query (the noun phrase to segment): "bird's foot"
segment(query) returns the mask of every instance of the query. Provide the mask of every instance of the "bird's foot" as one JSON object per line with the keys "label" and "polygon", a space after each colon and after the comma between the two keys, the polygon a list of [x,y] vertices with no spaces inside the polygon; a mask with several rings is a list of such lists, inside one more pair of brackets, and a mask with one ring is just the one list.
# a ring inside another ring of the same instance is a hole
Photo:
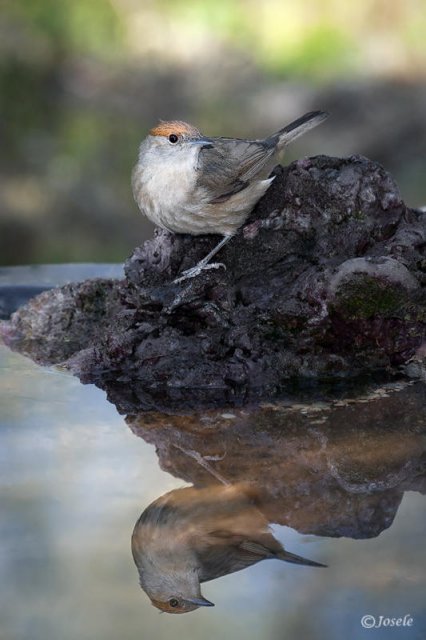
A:
{"label": "bird's foot", "polygon": [[221,263],[213,263],[201,264],[201,263],[183,272],[182,275],[173,281],[173,284],[177,284],[188,279],[193,278],[199,275],[202,271],[212,269],[217,269],[222,267],[226,270],[225,264]]}

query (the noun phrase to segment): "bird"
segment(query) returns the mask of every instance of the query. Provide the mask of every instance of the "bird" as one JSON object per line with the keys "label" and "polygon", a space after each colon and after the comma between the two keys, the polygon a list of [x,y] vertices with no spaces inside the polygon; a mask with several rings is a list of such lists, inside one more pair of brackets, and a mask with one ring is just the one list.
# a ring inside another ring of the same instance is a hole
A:
{"label": "bird", "polygon": [[131,543],[133,558],[138,570],[140,585],[152,602],[160,611],[175,614],[186,613],[202,607],[210,607],[215,605],[201,594],[201,583],[247,568],[265,559],[277,559],[296,564],[317,567],[326,567],[324,565],[288,552],[272,534],[266,519],[257,506],[259,501],[258,490],[247,483],[208,486],[203,488],[189,487],[174,490],[157,499],[146,508],[135,525]]}
{"label": "bird", "polygon": [[132,188],[135,201],[143,214],[158,226],[172,233],[197,235],[210,234],[222,235],[222,239],[198,264],[182,273],[175,283],[197,276],[204,270],[226,266],[222,263],[209,262],[237,232],[247,219],[256,204],[269,188],[274,178],[269,175],[276,162],[277,157],[291,141],[323,122],[330,115],[324,111],[313,111],[307,113],[265,139],[254,140],[220,137],[206,137],[194,126],[182,121],[160,121],[140,144],[138,158],[132,173]]}

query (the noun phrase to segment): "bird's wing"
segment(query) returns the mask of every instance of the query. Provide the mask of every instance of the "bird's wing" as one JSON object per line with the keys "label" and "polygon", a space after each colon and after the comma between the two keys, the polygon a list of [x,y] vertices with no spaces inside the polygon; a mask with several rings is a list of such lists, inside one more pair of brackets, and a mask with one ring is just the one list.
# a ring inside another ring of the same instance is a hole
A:
{"label": "bird's wing", "polygon": [[324,565],[289,552],[284,549],[279,541],[275,539],[271,533],[266,530],[260,530],[249,538],[247,534],[226,530],[216,530],[203,537],[202,546],[199,541],[196,545],[196,553],[198,557],[200,570],[199,571],[200,582],[211,580],[246,568],[262,560],[269,558],[276,558],[288,562],[301,565],[316,567],[326,567]]}
{"label": "bird's wing", "polygon": [[[203,582],[241,570],[250,566],[266,558],[276,557],[276,551],[265,546],[261,543],[256,541],[247,539],[243,534],[227,531],[212,531],[207,536],[203,536],[203,545],[197,544],[197,553],[199,561],[200,571],[199,570],[200,581]],[[269,537],[276,543],[276,542],[269,533]]]}
{"label": "bird's wing", "polygon": [[256,177],[265,167],[274,154],[276,146],[262,141],[247,141],[222,138],[214,139],[214,144],[201,149],[197,168],[198,176],[196,186],[202,190],[210,203],[224,202],[232,196],[247,187],[252,179]]}

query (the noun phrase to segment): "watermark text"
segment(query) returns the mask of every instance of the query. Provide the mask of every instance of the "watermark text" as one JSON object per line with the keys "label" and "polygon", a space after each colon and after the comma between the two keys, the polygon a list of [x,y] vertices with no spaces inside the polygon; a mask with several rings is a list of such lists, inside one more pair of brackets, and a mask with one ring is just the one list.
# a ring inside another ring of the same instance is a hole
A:
{"label": "watermark text", "polygon": [[407,614],[402,617],[389,617],[382,615],[375,616],[370,614],[366,614],[361,619],[361,626],[367,629],[372,629],[386,627],[412,627],[414,623],[413,617],[409,614]]}

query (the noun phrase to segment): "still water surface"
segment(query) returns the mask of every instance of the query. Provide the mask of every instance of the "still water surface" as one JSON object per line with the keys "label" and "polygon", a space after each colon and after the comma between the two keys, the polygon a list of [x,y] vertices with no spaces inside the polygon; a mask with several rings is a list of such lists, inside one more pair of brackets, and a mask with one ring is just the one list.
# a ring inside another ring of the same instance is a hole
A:
{"label": "still water surface", "polygon": [[[0,346],[1,561],[0,638],[6,640],[74,640],[154,638],[216,639],[221,638],[311,640],[404,638],[422,640],[426,637],[425,465],[426,392],[417,384],[367,395],[358,403],[265,405],[255,410],[188,416],[135,415],[124,419],[96,386],[82,386],[77,379],[58,370],[42,368]],[[260,509],[287,550],[329,566],[325,569],[268,560],[202,585],[202,594],[216,605],[178,616],[159,614],[140,587],[130,547],[133,528],[143,510],[161,495],[184,486],[217,487],[224,482],[249,482],[258,489]],[[364,629],[360,620],[368,614],[380,618],[405,618],[405,626]]]}

